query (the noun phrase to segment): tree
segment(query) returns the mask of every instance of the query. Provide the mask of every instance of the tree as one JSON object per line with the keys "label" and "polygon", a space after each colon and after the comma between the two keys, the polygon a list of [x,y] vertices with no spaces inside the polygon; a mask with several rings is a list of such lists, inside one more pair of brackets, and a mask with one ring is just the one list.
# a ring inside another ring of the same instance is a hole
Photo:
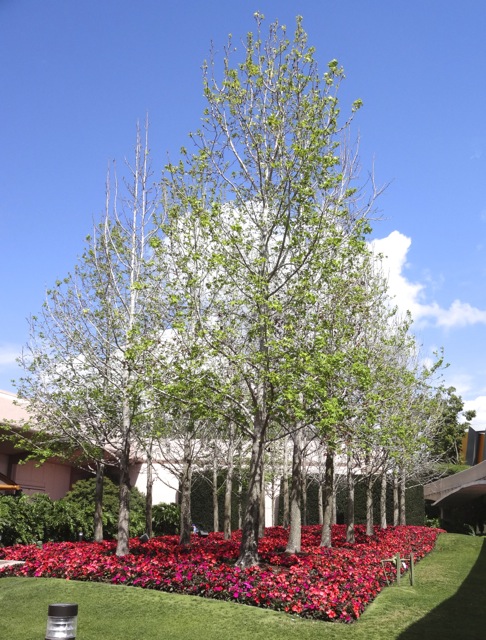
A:
{"label": "tree", "polygon": [[144,394],[145,358],[152,339],[152,328],[148,321],[147,284],[152,267],[151,246],[156,229],[153,220],[158,197],[151,192],[147,126],[144,146],[138,129],[134,165],[128,166],[131,181],[126,183],[127,199],[121,199],[116,179],[113,198],[110,192],[110,180],[107,181],[106,211],[103,220],[95,226],[93,235],[87,238],[87,247],[73,272],[47,292],[46,301],[39,316],[33,316],[31,323],[31,340],[22,359],[27,375],[20,381],[19,394],[25,399],[36,429],[81,451],[86,458],[96,462],[100,471],[105,463],[115,465],[119,476],[119,508],[117,556],[128,553],[130,480],[129,475],[130,456],[136,433],[149,424]]}
{"label": "tree", "polygon": [[[165,200],[169,221],[165,229],[184,288],[179,297],[180,314],[199,317],[190,324],[208,358],[218,358],[232,374],[217,393],[218,403],[224,396],[226,416],[230,405],[231,419],[252,441],[248,494],[238,565],[245,567],[257,563],[263,462],[267,432],[283,396],[292,395],[294,379],[281,369],[288,368],[288,355],[295,341],[302,341],[291,328],[294,317],[307,311],[319,289],[335,270],[343,244],[350,245],[367,231],[366,216],[372,205],[374,192],[366,203],[359,207],[354,184],[357,158],[340,145],[342,131],[338,123],[339,109],[336,94],[344,72],[335,60],[321,77],[299,17],[292,42],[286,38],[286,28],[272,24],[265,42],[262,38],[262,15],[256,14],[257,34],[248,34],[243,61],[231,67],[232,43],[227,46],[222,83],[217,82],[214,61],[205,68],[204,89],[207,105],[200,130],[193,134],[194,153],[183,150],[181,164],[169,166],[165,186]],[[352,106],[352,113],[360,106],[359,100]]]}
{"label": "tree", "polygon": [[[457,395],[455,387],[449,387],[438,391],[437,398],[440,413],[439,422],[434,444],[434,453],[438,455],[442,456],[443,460],[455,464],[460,464],[460,457],[463,437],[470,425],[470,421],[476,417],[476,411],[472,410],[464,411],[464,402],[461,397]],[[461,416],[465,419],[461,421]]]}

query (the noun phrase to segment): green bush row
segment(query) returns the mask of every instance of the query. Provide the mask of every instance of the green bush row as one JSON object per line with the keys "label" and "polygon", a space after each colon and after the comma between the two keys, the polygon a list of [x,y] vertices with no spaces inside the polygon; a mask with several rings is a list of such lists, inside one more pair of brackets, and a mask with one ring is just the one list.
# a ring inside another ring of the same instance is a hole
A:
{"label": "green bush row", "polygon": [[[193,478],[191,492],[191,514],[193,522],[203,526],[204,528],[212,531],[214,527],[213,510],[212,477],[212,470],[205,473],[194,473]],[[231,515],[231,526],[232,530],[238,529],[245,506],[248,481],[245,474],[235,474],[232,486]],[[218,487],[218,524],[219,531],[222,531],[224,526],[224,498],[226,478],[226,472],[220,472],[217,479]]]}
{"label": "green bush row", "polygon": [[[406,520],[409,525],[423,526],[425,522],[425,506],[422,486],[412,482],[408,484],[405,496],[406,508]],[[307,503],[306,524],[317,524],[319,520],[318,511],[318,485],[316,479],[309,479],[307,486]],[[355,477],[355,524],[366,524],[366,487],[361,477]],[[348,504],[348,499],[346,483],[344,476],[336,476],[337,494],[336,504],[337,516],[337,522],[341,524],[345,522]],[[378,524],[380,517],[379,508],[381,487],[379,481],[373,485],[373,501],[374,521]],[[387,520],[389,524],[393,522],[393,489],[389,483],[387,489],[387,498],[386,502]],[[283,513],[283,505],[279,504],[279,513]]]}
{"label": "green bush row", "polygon": [[[6,496],[0,497],[0,544],[6,546],[18,543],[29,544],[37,542],[77,540],[80,531],[85,539],[92,539],[93,533],[95,478],[78,481],[64,498],[56,501],[51,500],[46,494],[22,495],[18,497]],[[105,539],[115,538],[117,532],[118,514],[118,487],[109,479],[105,477],[103,504],[103,530]],[[156,536],[166,533],[174,533],[179,521],[178,506],[161,504],[153,507],[153,531]],[[130,505],[130,536],[138,536],[145,532],[145,496],[135,488],[131,490]]]}
{"label": "green bush row", "polygon": [[[192,512],[193,521],[205,525],[208,529],[213,529],[213,513],[211,471],[194,474],[191,496]],[[425,525],[425,509],[423,493],[423,487],[416,483],[408,483],[406,494],[406,512],[407,524],[414,525]],[[308,524],[318,524],[319,520],[318,511],[318,489],[317,478],[307,477],[307,486],[306,507],[302,515],[303,523]],[[232,490],[232,529],[238,528],[239,514],[244,509],[246,497],[247,479],[243,476],[234,480]],[[355,523],[360,524],[366,523],[366,502],[365,487],[361,478],[357,476],[355,487]],[[347,510],[347,491],[344,477],[336,476],[337,492],[337,523],[344,523]],[[219,531],[223,528],[225,474],[221,472],[218,476],[218,499]],[[373,490],[374,516],[375,522],[379,522],[380,484],[376,482]],[[392,487],[387,486],[387,520],[390,524],[393,520],[393,504]],[[283,523],[283,499],[281,491],[278,500],[278,525]]]}

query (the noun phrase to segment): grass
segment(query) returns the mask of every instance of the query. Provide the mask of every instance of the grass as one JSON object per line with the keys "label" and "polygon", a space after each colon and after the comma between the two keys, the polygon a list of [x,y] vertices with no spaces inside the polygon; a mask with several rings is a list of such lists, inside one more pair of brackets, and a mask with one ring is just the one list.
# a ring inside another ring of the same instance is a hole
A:
{"label": "grass", "polygon": [[75,602],[79,603],[78,640],[193,640],[263,639],[268,640],[388,640],[439,639],[483,640],[485,636],[486,614],[484,607],[486,592],[486,539],[455,534],[442,534],[434,551],[416,566],[416,585],[411,588],[405,576],[400,587],[393,586],[384,590],[370,606],[360,620],[352,625],[307,621],[281,613],[235,604],[115,585],[35,578],[0,578],[0,639],[27,640],[44,637],[48,604],[56,602]]}

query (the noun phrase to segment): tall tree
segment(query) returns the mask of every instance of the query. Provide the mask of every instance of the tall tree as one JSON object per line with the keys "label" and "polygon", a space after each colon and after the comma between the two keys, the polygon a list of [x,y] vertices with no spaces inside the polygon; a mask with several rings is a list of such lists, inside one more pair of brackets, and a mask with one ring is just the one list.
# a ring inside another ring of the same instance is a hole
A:
{"label": "tall tree", "polygon": [[153,219],[158,198],[151,191],[147,126],[144,142],[138,129],[134,165],[127,164],[129,175],[123,196],[119,193],[117,179],[113,195],[107,180],[106,210],[103,220],[95,226],[93,235],[87,238],[87,247],[73,272],[48,292],[43,309],[31,322],[31,339],[23,359],[27,375],[20,383],[19,392],[28,402],[28,407],[36,426],[55,437],[64,439],[99,463],[109,462],[118,469],[120,492],[117,556],[128,553],[129,525],[130,455],[137,430],[147,424],[147,408],[143,399],[145,354],[151,340],[151,330],[145,302],[148,277],[151,269],[151,240],[157,232]]}
{"label": "tall tree", "polygon": [[442,456],[443,460],[449,462],[456,464],[460,463],[462,440],[476,414],[475,410],[464,411],[464,402],[460,396],[458,396],[454,387],[449,387],[444,389],[439,390],[436,397],[439,407],[438,426],[434,446],[434,453],[438,455]]}
{"label": "tall tree", "polygon": [[[235,420],[252,441],[248,494],[238,566],[247,567],[257,562],[264,449],[268,428],[275,414],[275,404],[287,391],[282,387],[290,376],[279,376],[294,337],[292,318],[306,311],[323,277],[317,275],[332,272],[343,242],[362,235],[366,228],[365,220],[374,196],[359,208],[354,186],[356,157],[339,148],[343,133],[338,122],[339,112],[337,91],[344,72],[336,61],[330,62],[326,73],[320,74],[299,17],[292,41],[287,39],[285,27],[272,23],[266,38],[262,37],[262,15],[256,14],[257,32],[247,36],[243,60],[232,67],[233,45],[229,42],[224,63],[222,83],[218,82],[214,60],[205,68],[204,89],[207,105],[200,130],[192,135],[195,153],[184,152],[181,164],[170,167],[165,186],[169,224],[167,232],[171,246],[184,247],[184,251],[177,251],[177,269],[186,279],[183,308],[191,313],[199,309],[197,332],[209,356],[226,361],[233,372],[232,386],[225,386],[226,400],[232,404]],[[204,305],[193,302],[204,291]],[[361,104],[357,100],[350,111],[354,112]]]}

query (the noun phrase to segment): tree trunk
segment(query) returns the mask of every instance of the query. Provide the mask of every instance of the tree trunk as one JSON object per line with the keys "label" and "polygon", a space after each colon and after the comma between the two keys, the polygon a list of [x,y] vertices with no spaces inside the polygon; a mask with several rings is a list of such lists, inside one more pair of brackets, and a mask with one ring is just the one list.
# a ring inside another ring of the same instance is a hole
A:
{"label": "tree trunk", "polygon": [[322,526],[324,517],[323,514],[323,485],[322,487],[323,480],[319,479],[318,490],[318,494],[317,498],[318,502],[318,524]]}
{"label": "tree trunk", "polygon": [[337,486],[335,482],[333,484],[333,488],[331,500],[331,525],[335,525],[337,522]]}
{"label": "tree trunk", "polygon": [[301,517],[303,525],[307,525],[307,477],[305,468],[302,460],[302,468],[301,491]]}
{"label": "tree trunk", "polygon": [[104,477],[104,464],[101,460],[96,463],[96,475],[95,498],[94,528],[94,541],[99,542],[103,541],[103,499]]}
{"label": "tree trunk", "polygon": [[130,505],[130,491],[131,487],[129,474],[130,444],[127,437],[124,449],[120,458],[120,465],[119,506],[118,529],[116,555],[123,556],[129,553],[129,527]]}
{"label": "tree trunk", "polygon": [[191,541],[192,526],[191,503],[192,471],[192,449],[188,437],[184,444],[184,454],[180,488],[181,492],[181,501],[180,505],[181,509],[180,518],[180,534],[179,545],[189,545]]}
{"label": "tree trunk", "polygon": [[283,512],[283,520],[282,525],[284,528],[288,528],[290,524],[290,509],[289,486],[288,459],[288,437],[286,436],[284,440],[283,470],[282,479],[282,490]]}
{"label": "tree trunk", "polygon": [[320,546],[323,547],[331,547],[332,545],[331,533],[332,503],[332,499],[334,480],[334,453],[328,448],[326,459],[324,479],[323,500],[323,522]]}
{"label": "tree trunk", "polygon": [[351,544],[355,544],[355,481],[353,471],[353,465],[351,451],[348,449],[347,460],[347,473],[346,477],[347,483],[347,494],[348,498],[347,505],[347,514],[346,521],[347,525],[346,532],[346,541]]}
{"label": "tree trunk", "polygon": [[397,471],[395,470],[393,473],[393,525],[396,526],[399,524],[399,491]]}
{"label": "tree trunk", "polygon": [[242,531],[243,523],[243,489],[241,471],[241,466],[238,475],[238,494],[237,492],[238,500],[238,529]]}
{"label": "tree trunk", "polygon": [[230,434],[228,446],[227,469],[224,502],[224,539],[227,540],[231,539],[232,528],[231,526],[232,504],[232,490],[234,470],[234,427],[230,426]]}
{"label": "tree trunk", "polygon": [[318,524],[322,526],[324,517],[323,512],[323,495],[324,473],[324,466],[323,451],[322,447],[319,447],[318,456]]}
{"label": "tree trunk", "polygon": [[260,476],[261,480],[260,495],[260,510],[259,517],[258,538],[264,537],[265,525],[266,517],[265,519],[266,511],[266,506],[265,502],[266,498],[265,484],[264,467],[264,457],[262,454],[261,461],[261,469]]}
{"label": "tree trunk", "polygon": [[242,529],[242,537],[239,556],[236,565],[242,568],[247,568],[258,564],[258,547],[260,516],[262,476],[262,459],[264,451],[265,433],[265,428],[263,419],[258,411],[255,420],[249,474],[248,493]]}
{"label": "tree trunk", "polygon": [[400,511],[399,519],[400,525],[406,525],[406,475],[404,470],[402,470],[400,479],[399,502],[399,513]]}
{"label": "tree trunk", "polygon": [[146,488],[145,511],[145,531],[149,537],[152,537],[153,530],[152,519],[153,485],[154,481],[153,477],[152,454],[152,450],[151,445],[147,452],[147,473]]}
{"label": "tree trunk", "polygon": [[212,489],[213,511],[213,531],[218,532],[219,530],[219,516],[218,493],[218,466],[216,452],[216,444],[214,444],[213,453],[213,472],[212,474],[213,478]]}
{"label": "tree trunk", "polygon": [[292,470],[290,501],[290,527],[288,541],[286,549],[286,553],[297,553],[301,551],[301,532],[302,518],[301,509],[303,489],[303,461],[302,438],[302,433],[299,428],[293,435],[293,447]]}
{"label": "tree trunk", "polygon": [[277,486],[278,476],[275,468],[274,461],[276,454],[275,448],[273,446],[271,456],[272,456],[269,492],[270,504],[270,521],[272,527],[278,526],[278,509],[276,509],[277,496],[279,495],[279,490]]}
{"label": "tree trunk", "polygon": [[387,529],[387,500],[386,502],[387,494],[387,476],[386,472],[383,472],[381,479],[380,505],[380,525],[382,529]]}
{"label": "tree trunk", "polygon": [[370,536],[374,535],[374,524],[373,501],[373,488],[374,480],[373,475],[369,474],[366,480],[366,535]]}

